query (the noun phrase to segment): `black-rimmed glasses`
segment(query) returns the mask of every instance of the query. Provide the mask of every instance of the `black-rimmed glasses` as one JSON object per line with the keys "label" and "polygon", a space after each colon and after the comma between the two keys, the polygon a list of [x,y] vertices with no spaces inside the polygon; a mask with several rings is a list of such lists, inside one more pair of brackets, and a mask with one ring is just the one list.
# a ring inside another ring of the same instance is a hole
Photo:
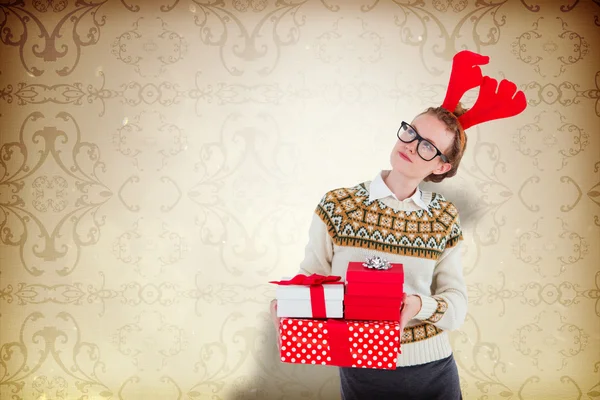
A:
{"label": "black-rimmed glasses", "polygon": [[417,149],[417,153],[424,161],[430,161],[439,155],[443,162],[448,162],[448,158],[433,144],[419,135],[414,127],[404,121],[403,120],[397,134],[399,140],[405,143],[410,143],[418,139]]}

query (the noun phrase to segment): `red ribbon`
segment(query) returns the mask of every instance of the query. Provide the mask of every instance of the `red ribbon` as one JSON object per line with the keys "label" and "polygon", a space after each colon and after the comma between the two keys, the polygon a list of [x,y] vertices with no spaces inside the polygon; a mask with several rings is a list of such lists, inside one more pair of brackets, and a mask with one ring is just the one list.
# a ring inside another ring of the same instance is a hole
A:
{"label": "red ribbon", "polygon": [[320,285],[324,283],[332,283],[340,281],[341,277],[339,276],[326,276],[317,274],[313,274],[309,276],[303,274],[299,274],[289,280],[273,281],[268,282],[280,285]]}
{"label": "red ribbon", "polygon": [[313,274],[309,276],[303,274],[299,274],[289,280],[275,281],[270,281],[270,283],[281,285],[301,285],[310,287],[310,296],[312,316],[314,318],[326,318],[325,297],[323,283],[342,284],[340,276],[326,276],[317,274]]}
{"label": "red ribbon", "polygon": [[348,327],[348,321],[331,319],[327,319],[328,338],[329,337],[328,343],[330,348],[331,365],[343,367],[348,367],[352,366],[352,358],[350,352],[349,332]]}

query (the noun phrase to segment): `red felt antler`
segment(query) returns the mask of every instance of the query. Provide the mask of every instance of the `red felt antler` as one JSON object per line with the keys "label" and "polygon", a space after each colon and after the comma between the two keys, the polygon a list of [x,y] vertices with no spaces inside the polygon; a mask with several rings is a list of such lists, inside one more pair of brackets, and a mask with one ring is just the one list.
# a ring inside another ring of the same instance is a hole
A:
{"label": "red felt antler", "polygon": [[525,109],[527,104],[525,96],[522,91],[517,91],[517,86],[512,82],[505,79],[500,82],[499,87],[496,80],[484,75],[481,85],[478,97],[472,108],[458,118],[463,128],[466,129],[477,124],[497,119],[505,118],[517,115]]}
{"label": "red felt antler", "polygon": [[461,98],[465,92],[480,85],[482,81],[482,73],[479,65],[486,65],[489,61],[489,57],[480,55],[476,53],[467,50],[463,50],[454,56],[451,74],[445,98],[442,107],[451,112],[454,112]]}
{"label": "red felt antler", "polygon": [[502,80],[499,86],[496,80],[487,76],[483,76],[479,66],[489,63],[489,57],[465,50],[454,55],[452,69],[447,91],[442,107],[453,113],[465,92],[480,85],[479,95],[473,107],[458,118],[464,130],[482,122],[514,116],[520,113],[525,109],[527,104],[523,91],[517,91],[517,87],[514,83],[507,80]]}

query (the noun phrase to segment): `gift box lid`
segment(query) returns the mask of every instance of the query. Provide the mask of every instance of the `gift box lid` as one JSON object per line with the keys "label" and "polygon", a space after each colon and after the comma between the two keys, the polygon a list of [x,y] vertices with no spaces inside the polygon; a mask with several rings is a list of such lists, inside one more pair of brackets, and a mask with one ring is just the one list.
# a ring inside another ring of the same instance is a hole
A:
{"label": "gift box lid", "polygon": [[[276,299],[302,300],[310,300],[310,286],[302,285],[278,285],[276,289]],[[342,301],[344,296],[344,284],[340,282],[341,283],[328,283],[322,284],[326,301]]]}
{"label": "gift box lid", "polygon": [[379,270],[367,268],[363,266],[363,262],[349,262],[346,274],[346,282],[350,282],[354,281],[359,282],[370,282],[393,283],[404,283],[404,277],[403,264],[399,263],[389,263],[392,267],[386,270]]}

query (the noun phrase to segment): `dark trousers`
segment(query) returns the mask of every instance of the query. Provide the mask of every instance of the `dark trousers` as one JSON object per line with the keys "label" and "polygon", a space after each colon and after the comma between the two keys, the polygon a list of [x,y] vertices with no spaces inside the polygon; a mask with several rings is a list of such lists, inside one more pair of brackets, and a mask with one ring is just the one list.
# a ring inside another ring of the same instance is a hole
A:
{"label": "dark trousers", "polygon": [[342,400],[368,400],[372,399],[383,400],[391,399],[408,400],[462,400],[457,367],[452,355],[447,358],[440,360],[420,365],[404,367],[399,367],[395,370],[382,370],[359,368],[340,368],[341,390]]}

